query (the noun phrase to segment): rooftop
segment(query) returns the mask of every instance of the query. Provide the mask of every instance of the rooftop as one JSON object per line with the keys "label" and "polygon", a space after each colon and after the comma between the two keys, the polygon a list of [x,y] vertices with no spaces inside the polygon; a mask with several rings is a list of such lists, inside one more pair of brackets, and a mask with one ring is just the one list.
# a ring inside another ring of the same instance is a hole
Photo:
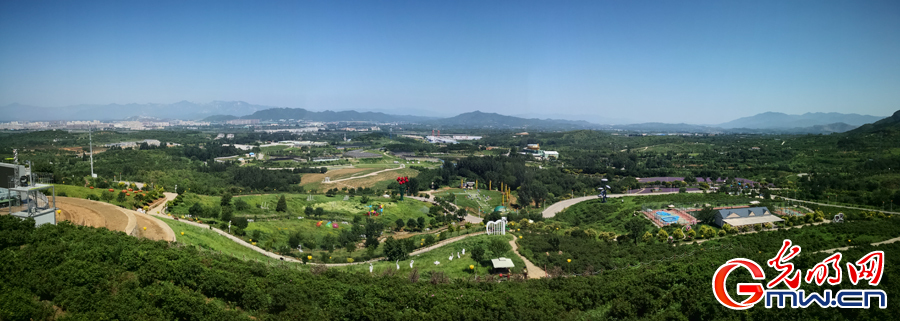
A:
{"label": "rooftop", "polygon": [[501,257],[501,258],[491,260],[494,268],[510,268],[515,267],[511,259],[505,258]]}

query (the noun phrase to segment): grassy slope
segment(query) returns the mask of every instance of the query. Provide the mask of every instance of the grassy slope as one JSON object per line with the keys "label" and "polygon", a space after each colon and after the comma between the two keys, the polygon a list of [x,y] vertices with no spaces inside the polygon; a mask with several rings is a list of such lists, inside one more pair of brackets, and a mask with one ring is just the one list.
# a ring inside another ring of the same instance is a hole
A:
{"label": "grassy slope", "polygon": [[[467,208],[478,209],[479,206],[477,201],[468,199],[465,190],[461,189],[451,189],[433,194],[437,197],[445,196],[451,193],[456,194],[456,204],[461,207]],[[488,196],[491,198],[485,203],[489,204],[489,208],[483,209],[489,212],[493,210],[493,208],[501,204],[502,196],[499,191],[481,189],[477,191],[483,196],[481,197]],[[469,191],[469,193],[474,193],[474,191]]]}
{"label": "grassy slope", "polygon": [[205,249],[211,249],[217,251],[221,251],[225,254],[234,254],[235,257],[242,258],[264,260],[268,260],[269,258],[261,254],[235,242],[228,238],[210,230],[198,227],[170,219],[161,218],[161,220],[167,224],[175,231],[177,242],[187,245],[200,246]]}
{"label": "grassy slope", "polygon": [[[420,273],[439,271],[443,272],[450,278],[461,278],[470,277],[472,273],[468,266],[472,265],[476,267],[475,273],[482,275],[487,274],[490,270],[489,260],[487,266],[482,266],[471,258],[471,251],[477,244],[487,249],[487,242],[492,239],[500,239],[507,241],[512,239],[512,235],[496,236],[479,235],[467,238],[409,258],[400,262],[400,268],[399,273],[406,274],[410,271],[409,265],[410,259],[414,261],[414,267],[419,269]],[[520,272],[525,263],[512,251],[508,251],[490,258],[503,257],[512,259],[515,265],[514,272]],[[396,270],[396,262],[381,262],[374,263],[374,272],[379,274],[388,269]],[[368,272],[369,266],[367,264],[353,266],[348,269],[363,272]],[[466,248],[466,254],[457,259],[455,254],[461,251]],[[452,251],[454,258],[451,262],[447,259]],[[440,265],[435,265],[433,261],[439,261]]]}

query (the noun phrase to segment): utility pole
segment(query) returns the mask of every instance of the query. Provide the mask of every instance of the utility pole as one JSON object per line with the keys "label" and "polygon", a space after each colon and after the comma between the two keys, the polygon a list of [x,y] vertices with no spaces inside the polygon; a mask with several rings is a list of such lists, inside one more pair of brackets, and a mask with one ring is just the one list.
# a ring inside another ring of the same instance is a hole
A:
{"label": "utility pole", "polygon": [[91,172],[91,176],[92,178],[96,178],[98,176],[94,173],[93,164],[93,160],[92,141],[92,129],[93,128],[89,127],[89,140],[90,160]]}

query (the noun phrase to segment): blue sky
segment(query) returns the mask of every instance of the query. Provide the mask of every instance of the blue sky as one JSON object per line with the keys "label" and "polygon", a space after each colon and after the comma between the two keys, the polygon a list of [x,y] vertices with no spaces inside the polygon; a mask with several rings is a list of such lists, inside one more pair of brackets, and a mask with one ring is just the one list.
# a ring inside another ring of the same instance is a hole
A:
{"label": "blue sky", "polygon": [[505,114],[577,119],[717,123],[768,111],[791,113],[838,112],[888,116],[900,106],[900,1],[479,1],[57,1],[0,1],[0,105],[15,103],[42,106],[62,106],[79,104],[200,102],[240,100],[255,104],[323,110],[376,110],[404,114],[452,115],[475,110]]}

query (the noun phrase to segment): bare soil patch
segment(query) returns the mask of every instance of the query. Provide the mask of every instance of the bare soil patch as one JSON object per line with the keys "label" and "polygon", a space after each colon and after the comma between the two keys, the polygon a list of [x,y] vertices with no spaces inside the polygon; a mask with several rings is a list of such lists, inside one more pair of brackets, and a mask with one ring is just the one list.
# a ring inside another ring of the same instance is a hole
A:
{"label": "bare soil patch", "polygon": [[67,204],[63,205],[57,198],[57,203],[60,213],[56,215],[57,222],[64,221],[68,221],[74,224],[79,225],[95,227],[106,227],[105,219],[98,213],[88,208]]}
{"label": "bare soil patch", "polygon": [[418,171],[411,169],[399,169],[399,170],[384,172],[376,175],[343,181],[336,183],[341,186],[345,186],[349,188],[354,188],[365,187],[370,188],[376,185],[378,182],[390,180],[394,180],[400,176],[404,176],[415,177],[418,173]]}
{"label": "bare soil patch", "polygon": [[323,181],[325,177],[329,177],[333,180],[349,177],[353,174],[363,171],[372,170],[367,168],[345,168],[341,169],[329,171],[323,174],[303,174],[301,177],[301,184],[315,183]]}
{"label": "bare soil patch", "polygon": [[[137,220],[138,236],[154,240],[164,240],[171,241],[175,233],[169,228],[167,229],[160,224],[166,224],[159,220],[146,214],[134,213]],[[145,226],[147,230],[143,230]]]}
{"label": "bare soil patch", "polygon": [[57,207],[65,211],[68,211],[72,222],[76,224],[81,224],[78,220],[84,220],[86,226],[88,221],[94,223],[98,223],[93,217],[98,216],[102,219],[103,225],[89,225],[97,227],[105,227],[111,230],[124,231],[128,223],[128,217],[114,205],[82,199],[65,197],[56,197]]}

